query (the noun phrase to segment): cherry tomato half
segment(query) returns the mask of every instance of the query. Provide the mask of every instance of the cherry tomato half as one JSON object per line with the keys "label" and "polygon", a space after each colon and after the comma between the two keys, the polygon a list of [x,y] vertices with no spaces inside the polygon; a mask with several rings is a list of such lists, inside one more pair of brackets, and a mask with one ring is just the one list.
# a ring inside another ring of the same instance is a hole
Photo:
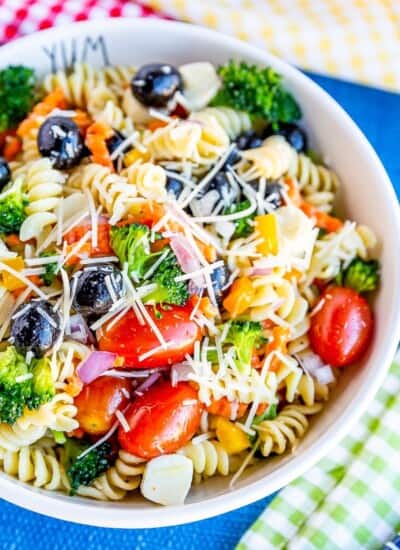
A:
{"label": "cherry tomato half", "polygon": [[202,408],[197,395],[197,391],[188,384],[183,382],[178,384],[174,387],[168,380],[152,386],[145,394],[134,401],[128,408],[124,415],[130,427],[130,431],[125,431],[121,425],[118,432],[118,439],[122,448],[133,455],[148,459],[164,454],[173,453],[190,441],[193,436],[199,428]]}
{"label": "cherry tomato half", "polygon": [[311,347],[327,364],[337,367],[343,367],[359,359],[366,349],[372,334],[373,326],[372,312],[368,303],[365,299],[352,289],[348,288],[329,286],[322,294],[320,299],[323,304],[311,318],[311,325],[309,333]]}
{"label": "cherry tomato half", "polygon": [[84,386],[82,390],[73,402],[78,409],[76,418],[79,422],[80,426],[86,433],[94,435],[100,435],[106,433],[111,427],[115,419],[115,412],[126,407],[129,402],[129,395],[131,388],[130,382],[126,379],[114,378],[105,376],[98,378],[89,384]]}
{"label": "cherry tomato half", "polygon": [[[200,339],[201,333],[198,325],[189,318],[193,307],[189,304],[183,307],[173,306],[165,310],[160,309],[161,318],[157,318],[152,306],[146,308],[150,316],[165,340],[170,345],[165,349],[160,347],[160,341],[147,322],[141,325],[133,310],[131,310],[107,331],[108,323],[103,325],[97,334],[99,349],[105,351],[112,351],[125,358],[125,367],[140,369],[166,366],[182,361],[187,353],[192,354],[195,341]],[[140,361],[138,357],[156,348],[160,348],[154,354]]]}

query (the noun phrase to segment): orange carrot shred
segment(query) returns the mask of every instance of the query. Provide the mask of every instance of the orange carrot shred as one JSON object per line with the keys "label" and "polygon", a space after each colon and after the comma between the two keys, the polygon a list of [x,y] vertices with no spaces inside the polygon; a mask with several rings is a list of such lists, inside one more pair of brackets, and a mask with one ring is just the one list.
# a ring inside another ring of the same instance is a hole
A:
{"label": "orange carrot shred", "polygon": [[37,125],[37,116],[47,116],[54,108],[66,109],[68,105],[67,101],[61,88],[57,88],[51,92],[40,102],[36,105],[26,119],[21,122],[17,130],[17,135],[20,137],[24,137],[28,136],[30,132]]}
{"label": "orange carrot shred", "polygon": [[92,161],[96,163],[107,167],[112,171],[114,171],[114,167],[107,146],[106,140],[112,136],[114,132],[110,126],[100,122],[95,122],[88,127],[86,135],[86,144],[92,154]]}

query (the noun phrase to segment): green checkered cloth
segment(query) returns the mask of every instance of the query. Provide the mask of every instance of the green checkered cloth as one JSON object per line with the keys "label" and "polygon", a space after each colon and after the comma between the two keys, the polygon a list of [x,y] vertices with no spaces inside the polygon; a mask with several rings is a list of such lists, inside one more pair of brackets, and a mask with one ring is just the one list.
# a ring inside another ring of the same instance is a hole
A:
{"label": "green checkered cloth", "polygon": [[351,432],[334,451],[306,474],[293,482],[280,492],[261,516],[246,533],[235,550],[368,550],[379,550],[400,526],[400,355],[398,355],[375,399],[371,404],[368,411]]}

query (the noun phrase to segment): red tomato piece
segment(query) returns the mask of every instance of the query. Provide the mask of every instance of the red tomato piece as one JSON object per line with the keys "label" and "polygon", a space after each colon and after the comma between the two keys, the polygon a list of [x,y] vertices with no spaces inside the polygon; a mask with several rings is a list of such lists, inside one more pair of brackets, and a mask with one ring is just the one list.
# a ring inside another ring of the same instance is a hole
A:
{"label": "red tomato piece", "polygon": [[118,439],[122,448],[133,455],[148,459],[165,454],[173,453],[189,442],[199,428],[202,409],[201,404],[198,399],[197,391],[187,383],[179,383],[174,387],[168,380],[154,385],[142,396],[135,400],[124,414],[131,429],[127,431],[121,426],[118,432]]}
{"label": "red tomato piece", "polygon": [[371,309],[367,301],[351,288],[329,286],[322,294],[320,300],[321,306],[311,318],[311,325],[309,333],[311,347],[321,358],[326,363],[336,367],[343,367],[359,359],[366,350],[373,331],[373,319]]}
{"label": "red tomato piece", "polygon": [[[113,326],[107,331],[108,325],[112,320],[102,326],[97,333],[98,344],[100,350],[114,352],[125,358],[124,368],[144,369],[171,365],[183,360],[187,354],[193,352],[195,342],[201,338],[201,332],[199,327],[190,317],[192,309],[191,304],[184,306],[172,306],[165,310],[159,309],[162,316],[159,320],[152,307],[146,307],[148,313],[159,330],[166,342],[170,344],[166,349],[160,347],[160,341],[147,322],[141,324],[132,309]],[[142,360],[138,359],[141,355],[151,351],[155,348],[159,348],[154,354]]]}
{"label": "red tomato piece", "polygon": [[111,427],[115,419],[115,412],[126,407],[129,402],[129,395],[132,387],[129,380],[104,376],[98,378],[89,384],[85,385],[79,395],[75,398],[74,403],[78,410],[76,417],[82,429],[88,434],[99,435],[106,433]]}
{"label": "red tomato piece", "polygon": [[[108,218],[104,216],[100,216],[98,222],[98,242],[97,247],[91,247],[91,240],[87,241],[89,256],[100,256],[115,255],[110,245],[110,226],[108,222]],[[79,241],[86,233],[92,229],[91,221],[89,217],[80,222],[81,223],[74,227],[64,235],[64,240],[70,245],[71,245]]]}

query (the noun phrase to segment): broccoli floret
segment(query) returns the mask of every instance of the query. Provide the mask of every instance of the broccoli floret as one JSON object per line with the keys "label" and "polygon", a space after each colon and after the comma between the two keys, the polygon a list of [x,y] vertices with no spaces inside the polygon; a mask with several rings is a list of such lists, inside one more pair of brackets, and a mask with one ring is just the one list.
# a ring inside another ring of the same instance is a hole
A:
{"label": "broccoli floret", "polygon": [[359,293],[363,293],[373,291],[378,287],[380,279],[380,275],[379,271],[380,267],[378,260],[371,260],[367,261],[357,257],[349,265],[346,269],[341,271],[336,278],[335,281],[338,285],[352,288]]}
{"label": "broccoli floret", "polygon": [[[233,237],[237,238],[241,238],[249,236],[254,230],[250,222],[255,217],[255,213],[249,215],[234,221],[235,229]],[[224,210],[224,214],[230,214],[238,212],[245,210],[250,207],[250,201],[246,199],[236,204],[233,204],[229,207]]]}
{"label": "broccoli floret", "polygon": [[148,269],[154,259],[158,257],[160,253],[152,253],[150,247],[150,230],[146,225],[134,223],[120,227],[112,227],[110,232],[111,238],[111,247],[119,258],[121,264],[127,263],[130,276],[137,282],[141,279]]}
{"label": "broccoli floret", "polygon": [[[170,248],[170,251],[157,268],[156,271],[148,283],[154,283],[158,286],[152,292],[144,297],[143,302],[164,303],[178,305],[184,305],[187,301],[189,297],[188,284],[183,281],[179,282],[175,281],[176,277],[183,274],[175,255]],[[167,249],[165,247],[163,253]]]}
{"label": "broccoli floret", "polygon": [[32,396],[31,378],[29,378],[29,371],[23,356],[19,354],[13,346],[9,346],[7,349],[0,353],[0,421],[5,423],[12,424],[23,414],[25,404]]}
{"label": "broccoli floret", "polygon": [[13,346],[9,346],[7,349],[0,353],[0,421],[10,424],[13,424],[23,413],[25,408],[34,409],[47,402],[54,396],[55,392],[54,385],[51,374],[50,362],[46,357],[38,360],[33,359],[31,365],[28,366],[23,355],[19,354]]}
{"label": "broccoli floret", "polygon": [[47,356],[39,359],[32,359],[29,369],[33,376],[32,379],[32,392],[31,396],[27,401],[28,408],[33,409],[37,408],[41,405],[49,401],[54,397],[55,393],[54,383],[52,377],[50,362]]}
{"label": "broccoli floret", "polygon": [[[58,265],[56,261],[53,263],[45,264],[44,269],[45,267],[45,273],[41,275],[41,277],[43,281],[46,286],[50,286],[53,282],[56,276],[56,273]],[[55,252],[45,252],[40,254],[41,257],[47,257],[52,256],[58,254]]]}
{"label": "broccoli floret", "polygon": [[10,66],[0,71],[0,132],[16,126],[20,121],[24,119],[31,109],[35,100],[35,94],[36,76],[32,69],[20,65],[18,66]]}
{"label": "broccoli floret", "polygon": [[263,336],[262,323],[250,321],[233,321],[231,323],[224,343],[231,344],[235,347],[236,353],[236,363],[238,370],[242,373],[246,373],[250,372],[251,366],[251,361],[253,350],[267,341]]}
{"label": "broccoli floret", "polygon": [[255,65],[250,65],[245,62],[238,63],[233,60],[217,69],[223,85],[211,102],[213,106],[227,106],[239,110],[247,112],[255,118],[261,118],[270,121],[275,129],[279,122],[292,122],[301,118],[301,109],[293,97],[282,85],[282,77],[270,67],[260,68]]}
{"label": "broccoli floret", "polygon": [[88,485],[109,468],[112,449],[110,443],[106,442],[93,449],[81,458],[77,458],[90,446],[87,442],[69,437],[64,445],[65,452],[63,462],[69,480],[71,485],[70,495],[75,494],[80,485]]}
{"label": "broccoli floret", "polygon": [[20,182],[15,182],[8,190],[13,190],[0,200],[0,233],[10,234],[11,233],[18,233],[21,226],[26,217],[25,208],[28,203],[26,197],[22,192]]}

